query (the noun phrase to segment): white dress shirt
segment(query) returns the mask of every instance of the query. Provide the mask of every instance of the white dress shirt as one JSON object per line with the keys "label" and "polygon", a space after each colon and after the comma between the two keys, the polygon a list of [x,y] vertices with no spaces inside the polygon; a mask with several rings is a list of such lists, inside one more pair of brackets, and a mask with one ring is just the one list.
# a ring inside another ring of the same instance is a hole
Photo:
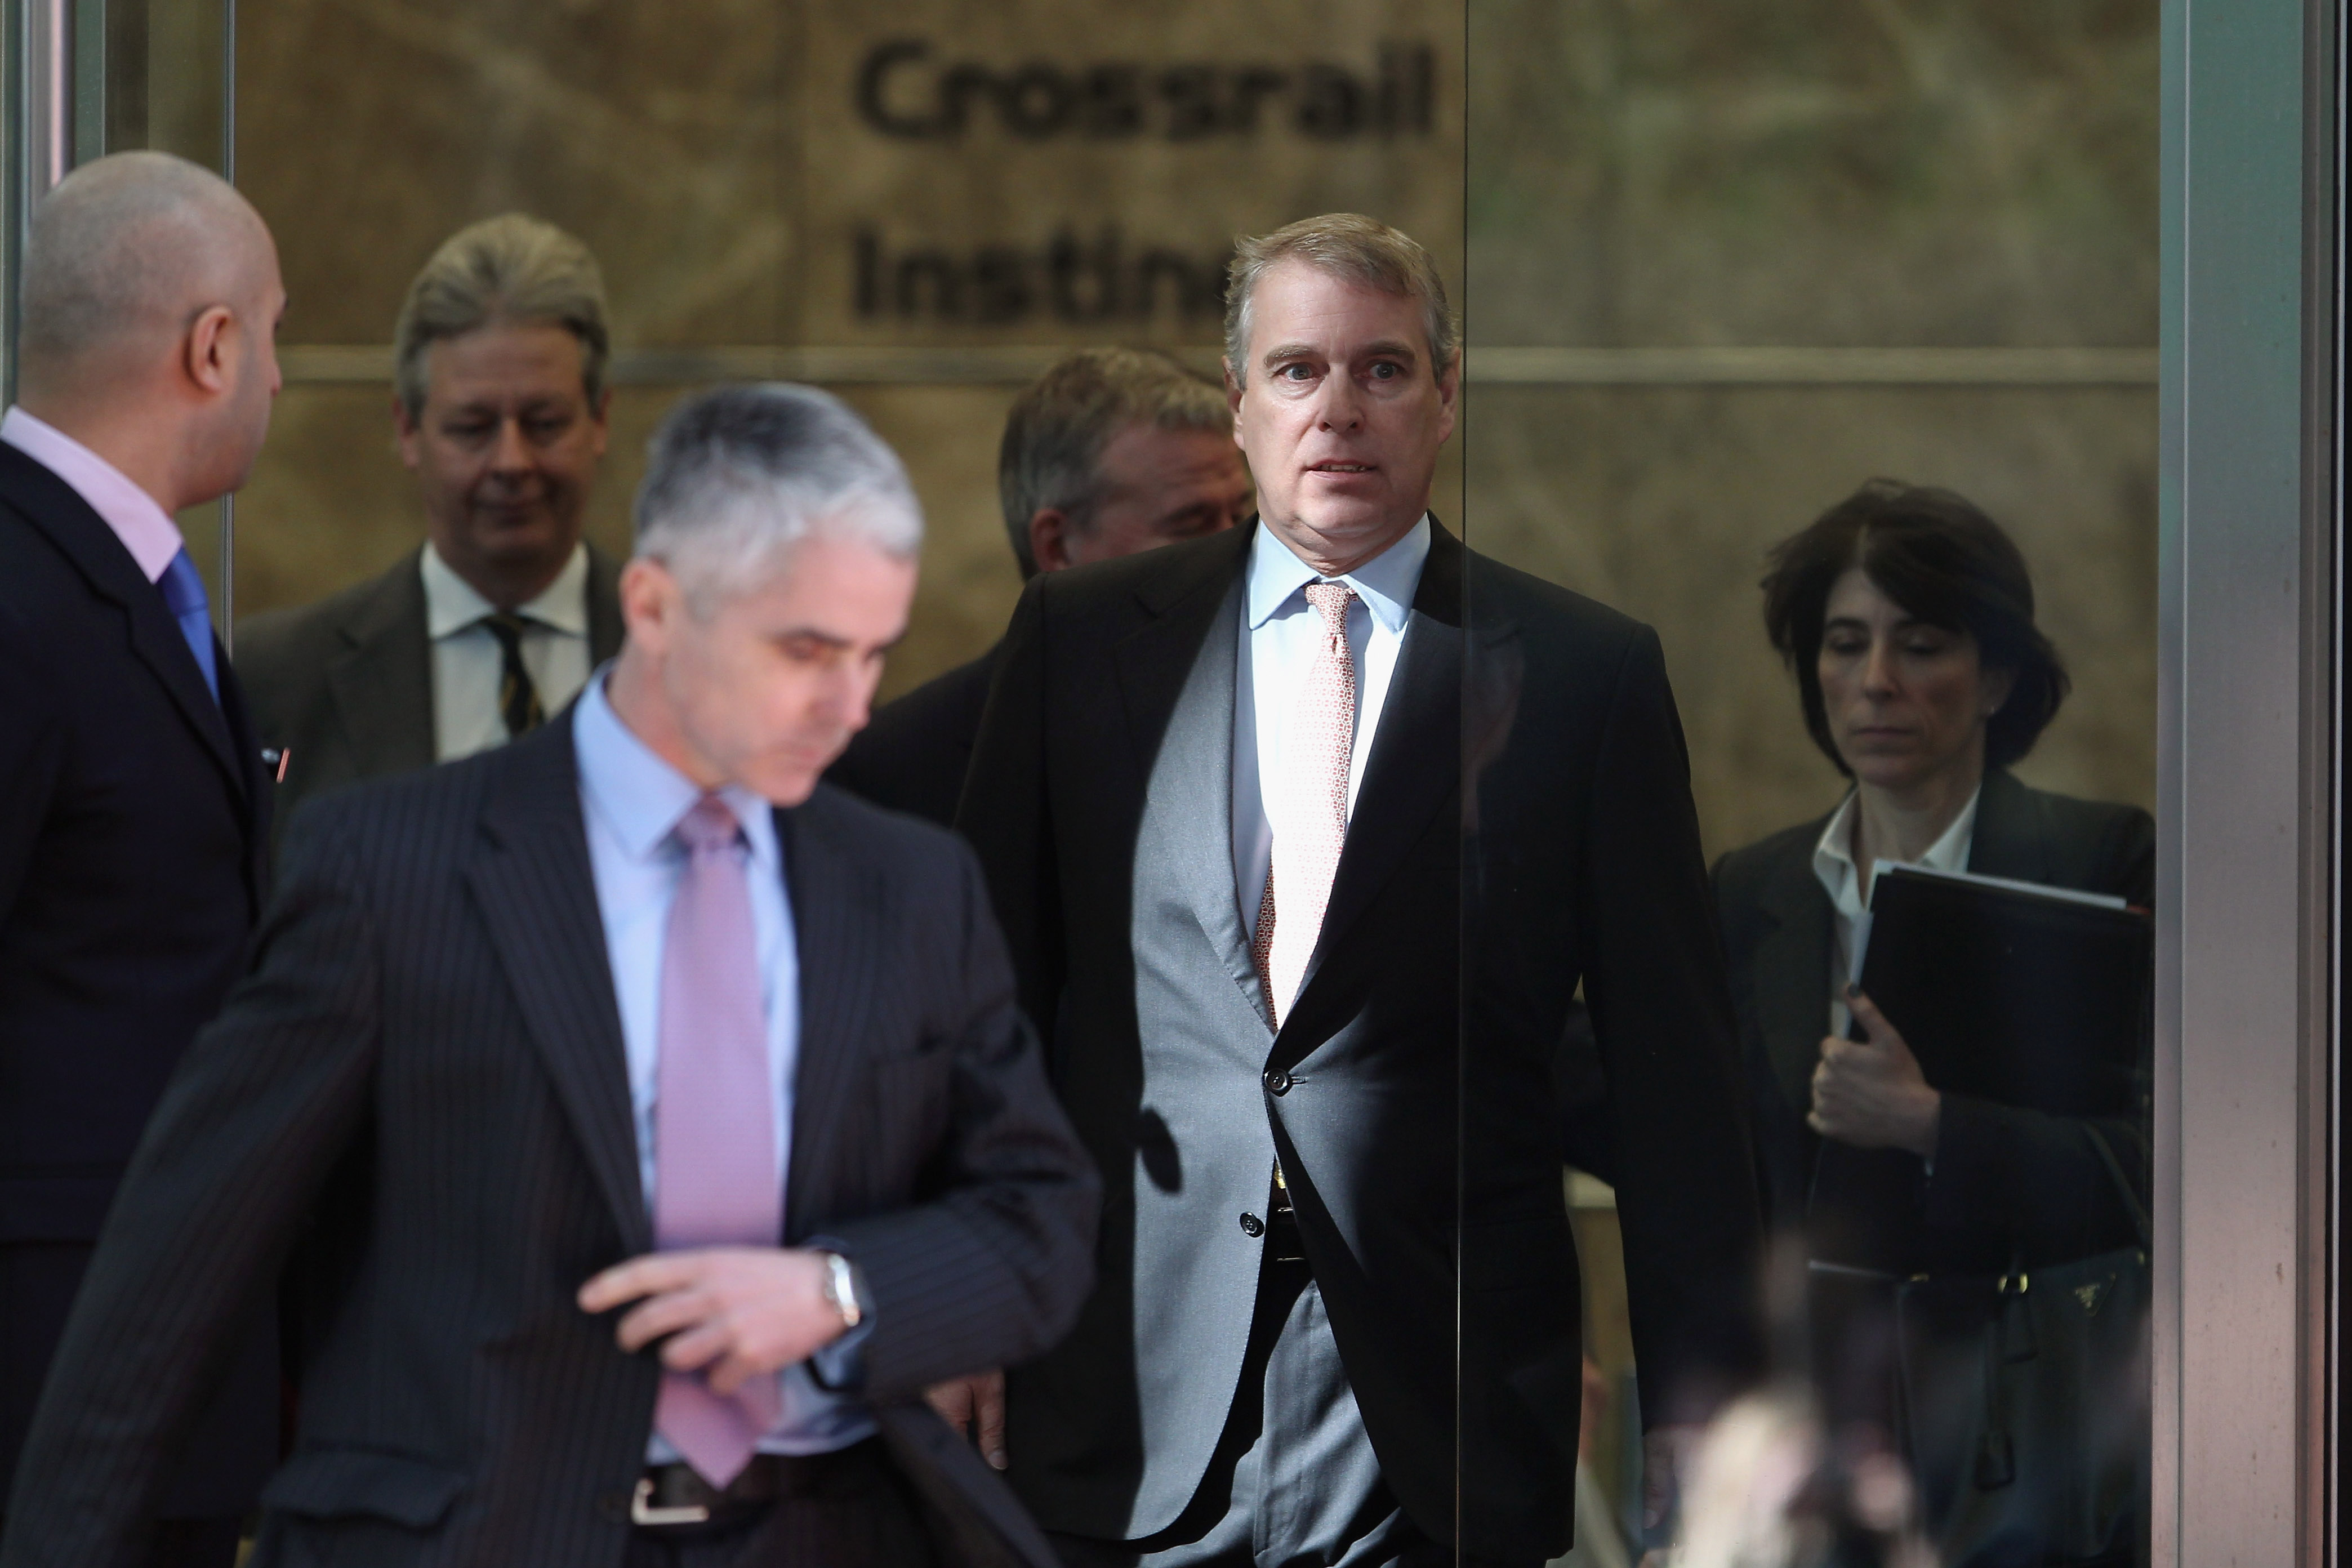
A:
{"label": "white dress shirt", "polygon": [[1270,866],[1275,828],[1265,802],[1279,798],[1286,742],[1311,667],[1324,639],[1322,616],[1306,599],[1302,589],[1318,581],[1345,582],[1358,596],[1347,611],[1346,630],[1357,674],[1357,713],[1349,773],[1348,805],[1350,817],[1402,647],[1408,616],[1430,548],[1432,523],[1427,515],[1379,556],[1338,578],[1323,578],[1261,521],[1250,549],[1237,665],[1233,766],[1233,846],[1236,894],[1244,931],[1254,931]]}
{"label": "white dress shirt", "polygon": [[[504,660],[499,642],[484,620],[497,609],[451,568],[428,542],[418,565],[425,596],[428,635],[432,645],[432,686],[437,761],[448,762],[503,744],[509,739],[499,701]],[[521,657],[546,715],[551,718],[583,689],[590,670],[586,548],[580,544],[546,590],[517,610],[528,624],[521,638]]]}
{"label": "white dress shirt", "polygon": [[[1843,990],[1864,963],[1870,930],[1869,889],[1862,886],[1851,847],[1859,820],[1858,795],[1851,791],[1826,825],[1813,854],[1813,870],[1833,903],[1835,939],[1831,963],[1832,1034],[1845,1037],[1852,1020]],[[1973,831],[1981,785],[1945,832],[1916,863],[1932,869],[1949,872],[1966,871],[1972,847]],[[1878,873],[1893,862],[1882,858],[1874,861],[1871,881],[1874,886]]]}
{"label": "white dress shirt", "polygon": [[127,550],[148,582],[158,584],[184,542],[176,524],[152,496],[94,451],[19,407],[11,406],[0,422],[0,439],[41,464],[74,489],[101,518]]}
{"label": "white dress shirt", "polygon": [[[599,677],[587,684],[574,715],[574,742],[588,845],[622,1029],[644,1199],[652,1213],[656,1178],[655,1108],[658,1076],[660,978],[667,918],[685,859],[673,830],[703,793],[638,739],[613,711]],[[770,1082],[776,1132],[776,1180],[782,1188],[788,1173],[801,1002],[794,927],[772,807],[750,791],[730,787],[719,796],[735,812],[749,846],[751,911],[768,1034]],[[782,1400],[779,1424],[757,1445],[761,1452],[804,1454],[839,1449],[873,1433],[875,1423],[863,1406],[820,1388],[803,1363],[780,1373]],[[650,1462],[669,1463],[677,1456],[657,1434],[649,1447]],[[854,1355],[857,1334],[828,1346],[820,1357]],[[843,1383],[849,1362],[826,1359],[827,1381]]]}

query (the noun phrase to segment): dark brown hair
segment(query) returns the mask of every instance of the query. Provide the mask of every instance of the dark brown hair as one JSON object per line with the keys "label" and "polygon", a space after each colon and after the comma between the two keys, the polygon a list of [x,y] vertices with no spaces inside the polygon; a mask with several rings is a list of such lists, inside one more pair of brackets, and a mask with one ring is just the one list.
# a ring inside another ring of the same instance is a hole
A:
{"label": "dark brown hair", "polygon": [[2005,767],[2027,755],[2070,691],[2071,681],[2053,646],[2034,624],[2033,591],[2026,563],[2011,538],[1978,507],[1951,490],[1876,478],[1771,550],[1763,586],[1767,633],[1797,678],[1808,730],[1815,742],[1843,773],[1850,772],[1834,746],[1817,669],[1829,595],[1845,570],[1859,566],[1881,592],[1917,621],[1973,637],[1983,669],[2011,672],[2011,694],[1987,723],[1986,766]]}

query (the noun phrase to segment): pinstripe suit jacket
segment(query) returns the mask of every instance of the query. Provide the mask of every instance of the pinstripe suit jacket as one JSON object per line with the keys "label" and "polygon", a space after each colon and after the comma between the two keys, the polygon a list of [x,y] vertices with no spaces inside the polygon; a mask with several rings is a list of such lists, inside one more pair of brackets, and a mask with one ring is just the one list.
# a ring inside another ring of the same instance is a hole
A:
{"label": "pinstripe suit jacket", "polygon": [[[572,1298],[590,1274],[653,1245],[634,1144],[621,1035],[591,875],[568,720],[483,758],[362,786],[299,812],[255,969],[175,1077],[115,1206],[43,1403],[6,1518],[5,1568],[122,1563],[246,1300],[286,1277],[303,1396],[294,1454],[269,1482],[256,1564],[618,1564],[659,1378],[649,1356],[626,1356]],[[926,1384],[1038,1354],[1068,1326],[1088,1288],[1097,1184],[1045,1082],[971,856],[950,835],[823,788],[778,819],[800,942],[803,1010],[785,1227],[792,1244],[821,1236],[860,1262],[877,1304],[864,1391],[956,1560],[1051,1562],[1010,1494],[919,1401]]]}

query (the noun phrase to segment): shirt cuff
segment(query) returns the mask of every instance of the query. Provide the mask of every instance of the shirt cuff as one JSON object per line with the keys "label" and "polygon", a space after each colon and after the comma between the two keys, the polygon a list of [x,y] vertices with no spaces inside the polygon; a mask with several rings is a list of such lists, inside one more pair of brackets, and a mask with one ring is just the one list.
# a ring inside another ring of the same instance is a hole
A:
{"label": "shirt cuff", "polygon": [[[863,1350],[873,1331],[876,1317],[873,1299],[861,1268],[851,1258],[850,1263],[852,1288],[859,1316],[857,1324],[811,1354],[807,1363],[812,1379],[825,1393],[850,1394],[861,1390],[866,1375]],[[811,1238],[812,1249],[835,1252],[846,1258],[847,1254],[827,1238]]]}

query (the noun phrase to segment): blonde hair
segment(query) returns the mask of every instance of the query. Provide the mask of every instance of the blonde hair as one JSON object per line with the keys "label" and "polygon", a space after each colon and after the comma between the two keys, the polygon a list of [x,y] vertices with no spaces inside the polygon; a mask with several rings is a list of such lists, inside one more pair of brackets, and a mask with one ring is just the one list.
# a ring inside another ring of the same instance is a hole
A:
{"label": "blonde hair", "polygon": [[1302,219],[1261,237],[1239,237],[1228,271],[1224,347],[1227,370],[1236,386],[1245,385],[1252,291],[1262,275],[1276,263],[1295,258],[1326,274],[1381,292],[1421,300],[1433,377],[1443,377],[1459,350],[1459,326],[1449,308],[1443,280],[1427,250],[1405,233],[1363,215],[1339,212]]}
{"label": "blonde hair", "polygon": [[558,324],[574,333],[581,346],[584,390],[592,405],[601,401],[610,345],[601,268],[587,247],[568,233],[527,214],[509,213],[467,226],[441,244],[411,284],[394,328],[396,391],[412,421],[420,416],[426,392],[425,351],[435,342],[465,335],[495,321]]}

